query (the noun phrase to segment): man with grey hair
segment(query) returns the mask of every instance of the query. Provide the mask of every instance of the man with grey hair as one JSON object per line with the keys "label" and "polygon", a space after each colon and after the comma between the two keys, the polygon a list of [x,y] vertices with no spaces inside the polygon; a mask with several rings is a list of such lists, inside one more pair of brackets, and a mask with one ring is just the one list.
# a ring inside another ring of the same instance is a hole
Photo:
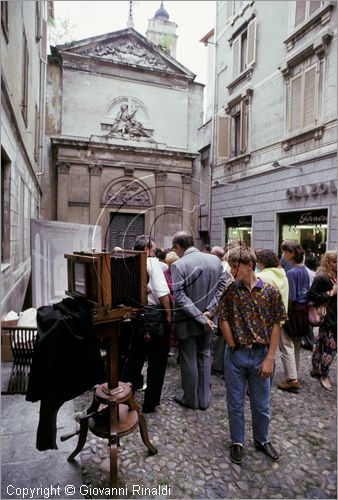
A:
{"label": "man with grey hair", "polygon": [[171,270],[173,284],[174,306],[173,317],[175,333],[180,343],[180,363],[183,394],[174,396],[175,401],[181,405],[193,409],[200,409],[204,410],[208,408],[210,400],[211,356],[210,348],[212,331],[215,325],[204,313],[215,292],[223,270],[220,260],[216,256],[202,252],[195,248],[192,235],[184,231],[180,231],[174,235],[172,243],[173,249],[181,259],[172,264]]}

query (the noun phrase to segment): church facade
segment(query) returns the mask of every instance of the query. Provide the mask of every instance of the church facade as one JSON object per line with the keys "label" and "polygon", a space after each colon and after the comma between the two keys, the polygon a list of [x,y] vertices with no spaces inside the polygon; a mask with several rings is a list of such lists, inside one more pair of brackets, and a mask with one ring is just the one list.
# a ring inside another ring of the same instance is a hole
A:
{"label": "church facade", "polygon": [[[203,85],[193,81],[196,76],[169,54],[171,41],[175,51],[176,37],[168,35],[176,29],[175,23],[170,23],[166,11],[162,8],[156,13],[149,30],[150,36],[146,38],[130,27],[126,29],[53,48],[48,62],[47,97],[47,129],[49,152],[49,171],[44,181],[50,188],[50,195],[44,199],[44,219],[99,225],[102,230],[102,247],[108,251],[115,247],[131,248],[136,236],[143,233],[150,234],[160,246],[169,247],[174,232],[185,229],[197,234],[199,213],[198,204],[199,186],[194,174],[198,159],[197,129],[202,125],[203,97]],[[166,45],[162,47],[149,39],[155,31],[158,43],[158,32],[155,28],[162,25],[167,27],[164,38]]]}

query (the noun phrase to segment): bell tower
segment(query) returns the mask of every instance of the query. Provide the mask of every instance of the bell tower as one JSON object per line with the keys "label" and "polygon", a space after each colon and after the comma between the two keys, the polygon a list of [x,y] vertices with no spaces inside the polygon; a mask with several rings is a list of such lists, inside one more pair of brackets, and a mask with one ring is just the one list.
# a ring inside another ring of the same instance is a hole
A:
{"label": "bell tower", "polygon": [[173,22],[169,21],[169,15],[164,6],[162,0],[159,8],[156,12],[154,18],[148,20],[148,28],[146,33],[146,37],[155,44],[159,46],[163,50],[169,53],[172,57],[176,58],[176,51],[177,37],[176,32],[177,24]]}

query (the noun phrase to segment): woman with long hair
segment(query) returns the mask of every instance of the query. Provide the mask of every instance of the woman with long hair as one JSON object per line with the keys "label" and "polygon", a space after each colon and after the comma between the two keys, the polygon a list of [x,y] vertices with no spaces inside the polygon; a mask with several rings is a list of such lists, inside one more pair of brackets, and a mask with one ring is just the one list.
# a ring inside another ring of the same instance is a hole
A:
{"label": "woman with long hair", "polygon": [[321,263],[313,282],[308,295],[308,301],[318,305],[327,303],[326,313],[323,324],[319,327],[319,334],[313,349],[311,376],[320,378],[320,382],[323,388],[331,392],[332,388],[329,373],[331,364],[335,357],[337,350],[337,286],[336,282],[337,278],[337,251],[328,251],[321,257]]}

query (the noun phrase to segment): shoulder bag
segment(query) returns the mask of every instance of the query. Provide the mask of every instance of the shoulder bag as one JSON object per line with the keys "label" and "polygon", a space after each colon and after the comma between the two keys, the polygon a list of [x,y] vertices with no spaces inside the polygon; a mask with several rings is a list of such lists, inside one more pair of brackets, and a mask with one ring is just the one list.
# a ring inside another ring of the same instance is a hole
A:
{"label": "shoulder bag", "polygon": [[315,326],[321,326],[323,323],[326,315],[328,302],[318,305],[311,303],[308,304],[308,321],[310,325]]}

